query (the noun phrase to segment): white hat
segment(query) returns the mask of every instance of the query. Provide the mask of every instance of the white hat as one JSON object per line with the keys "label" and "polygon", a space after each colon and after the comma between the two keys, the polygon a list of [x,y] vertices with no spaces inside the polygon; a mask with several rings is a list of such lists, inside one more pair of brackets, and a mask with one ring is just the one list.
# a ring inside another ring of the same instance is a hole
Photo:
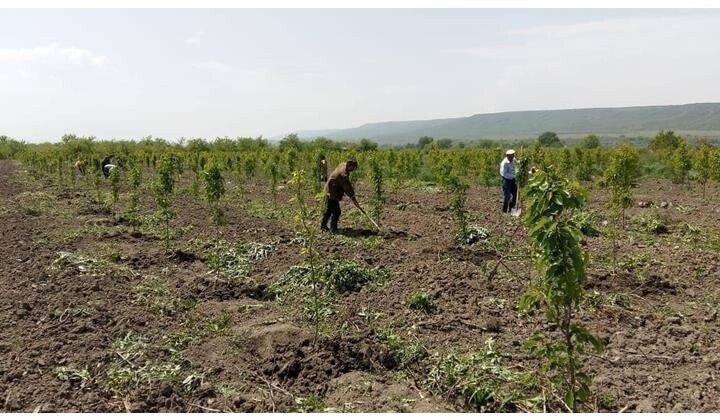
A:
{"label": "white hat", "polygon": [[506,151],[506,155],[513,155],[515,154],[515,150],[511,149],[510,149]]}

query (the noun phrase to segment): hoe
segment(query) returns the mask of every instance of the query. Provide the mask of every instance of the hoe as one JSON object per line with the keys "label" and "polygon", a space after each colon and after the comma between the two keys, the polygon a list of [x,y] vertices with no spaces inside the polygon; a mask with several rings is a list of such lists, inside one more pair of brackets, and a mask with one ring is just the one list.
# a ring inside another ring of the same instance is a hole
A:
{"label": "hoe", "polygon": [[516,199],[516,203],[515,207],[511,210],[511,215],[515,217],[519,217],[521,214],[522,210],[520,206],[519,186],[516,183],[516,193],[515,195]]}
{"label": "hoe", "polygon": [[393,232],[389,229],[385,228],[386,229],[382,229],[359,205],[355,205],[366,218],[374,225],[377,230],[383,237],[387,237],[392,236]]}

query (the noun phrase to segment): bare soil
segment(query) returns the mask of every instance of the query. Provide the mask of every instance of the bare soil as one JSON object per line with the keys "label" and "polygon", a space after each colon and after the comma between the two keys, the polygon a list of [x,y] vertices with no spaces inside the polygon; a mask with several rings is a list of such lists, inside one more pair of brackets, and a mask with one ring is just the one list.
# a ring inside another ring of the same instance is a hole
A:
{"label": "bare soil", "polygon": [[[318,396],[328,408],[338,411],[467,411],[472,409],[456,398],[429,391],[425,384],[431,363],[425,359],[403,368],[392,363],[387,346],[372,331],[377,322],[421,339],[431,356],[454,349],[463,352],[485,348],[489,338],[510,364],[530,369],[538,364],[521,345],[535,331],[548,328],[541,317],[520,317],[514,307],[535,274],[528,252],[524,227],[516,230],[518,220],[500,213],[500,190],[473,186],[467,202],[474,224],[490,229],[495,246],[457,246],[446,195],[435,190],[405,189],[391,193],[381,222],[394,232],[384,237],[375,233],[344,201],[341,224],[349,229],[342,238],[323,235],[319,250],[326,259],[347,259],[386,269],[392,274],[387,284],[340,295],[332,306],[334,313],[319,342],[313,345],[313,328],[301,319],[297,308],[268,300],[267,289],[292,266],[302,263],[295,226],[287,213],[278,220],[260,216],[251,201],[270,200],[263,184],[250,185],[246,200],[227,199],[228,226],[212,227],[205,204],[181,193],[174,203],[175,227],[193,227],[173,240],[173,253],[165,253],[161,240],[129,231],[104,210],[88,205],[91,188],[62,188],[31,178],[17,162],[0,160],[0,377],[0,409],[7,411],[157,412],[290,411],[298,408],[303,397]],[[720,272],[720,187],[709,185],[703,199],[701,189],[649,179],[636,188],[635,201],[653,201],[652,207],[631,207],[618,242],[618,259],[625,263],[613,274],[610,263],[611,247],[607,237],[588,238],[586,246],[591,258],[586,288],[598,297],[624,297],[626,304],[603,304],[582,313],[582,320],[608,343],[603,355],[587,355],[586,366],[594,374],[593,399],[581,407],[586,411],[720,411]],[[179,360],[183,375],[195,371],[198,379],[187,390],[175,383],[154,380],[120,392],[108,386],[108,374],[120,355],[113,343],[131,333],[146,339],[144,360],[155,363]],[[190,240],[219,238],[231,241],[272,243],[276,249],[266,258],[253,263],[247,279],[226,279],[211,272],[193,248]],[[166,298],[197,301],[197,305],[168,315],[138,297],[138,286],[157,278],[167,284]],[[107,263],[100,272],[85,266],[52,264],[65,252],[88,256]],[[418,289],[429,292],[436,306],[429,314],[408,308],[407,296]],[[653,215],[669,227],[666,234],[644,233],[635,226],[636,217]],[[60,380],[58,367],[87,368],[89,379]],[[591,206],[604,216],[605,193],[597,188],[591,194]],[[167,342],[171,337],[193,337],[177,354]],[[287,189],[279,190],[279,208],[287,208]],[[490,282],[489,273],[501,256],[503,262]],[[142,208],[149,213],[154,203],[145,195]],[[361,199],[369,190],[362,183],[357,187]],[[221,319],[226,323],[213,329],[209,322]]]}

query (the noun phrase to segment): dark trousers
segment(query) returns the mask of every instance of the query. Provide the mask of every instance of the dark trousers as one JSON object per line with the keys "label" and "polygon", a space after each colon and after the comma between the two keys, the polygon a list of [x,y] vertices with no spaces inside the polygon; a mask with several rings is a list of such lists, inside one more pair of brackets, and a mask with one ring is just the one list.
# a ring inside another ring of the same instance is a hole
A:
{"label": "dark trousers", "polygon": [[329,219],[330,221],[330,229],[334,231],[338,229],[338,222],[341,215],[341,210],[339,201],[327,197],[326,202],[326,209],[321,222],[321,227],[326,227]]}
{"label": "dark trousers", "polygon": [[503,212],[506,213],[510,212],[514,208],[516,204],[516,193],[517,195],[516,180],[514,179],[508,179],[503,177],[502,185],[503,195]]}

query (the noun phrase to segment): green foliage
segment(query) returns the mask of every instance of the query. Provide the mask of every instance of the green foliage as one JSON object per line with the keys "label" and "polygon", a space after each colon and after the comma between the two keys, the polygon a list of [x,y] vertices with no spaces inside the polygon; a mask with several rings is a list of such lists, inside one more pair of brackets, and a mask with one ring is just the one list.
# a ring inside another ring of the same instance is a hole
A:
{"label": "green foliage", "polygon": [[456,176],[448,175],[443,181],[450,194],[450,200],[449,204],[453,215],[453,220],[456,227],[456,237],[459,242],[466,243],[469,235],[466,206],[468,185],[464,183]]}
{"label": "green foliage", "polygon": [[206,264],[212,273],[231,279],[237,279],[246,277],[249,273],[252,261],[257,261],[267,257],[274,251],[274,246],[270,244],[264,244],[252,242],[246,243],[231,243],[224,240],[215,240],[206,242],[198,241],[192,243],[193,249],[200,253],[202,261]]}
{"label": "green foliage", "polygon": [[172,209],[171,195],[174,187],[174,179],[176,164],[169,156],[164,155],[156,169],[156,176],[152,184],[152,190],[155,196],[156,203],[158,207],[157,217],[162,221],[164,227],[163,234],[163,239],[166,251],[170,251],[170,224],[175,215]]}
{"label": "green foliage", "polygon": [[369,214],[374,218],[377,223],[380,223],[383,207],[386,200],[383,188],[383,171],[377,159],[374,158],[370,160],[370,170],[369,174],[371,186],[370,209]]}
{"label": "green foliage", "polygon": [[81,387],[84,387],[85,385],[91,378],[90,371],[86,368],[73,368],[64,366],[56,368],[54,372],[59,380],[64,381],[79,383]]}
{"label": "green foliage", "polygon": [[639,175],[639,154],[636,149],[628,145],[623,145],[611,151],[608,161],[604,176],[604,181],[605,185],[610,191],[611,199],[608,205],[613,215],[613,225],[609,227],[609,230],[612,241],[612,248],[613,268],[616,264],[617,236],[617,226],[618,218],[622,217],[624,222],[624,213],[626,209],[632,205],[632,200],[631,189],[636,184],[636,180]]}
{"label": "green foliage", "polygon": [[539,307],[543,308],[548,321],[556,326],[561,335],[556,339],[537,332],[527,343],[527,348],[544,359],[543,369],[552,383],[561,393],[566,404],[575,411],[578,402],[586,399],[589,393],[590,377],[582,371],[582,363],[580,356],[586,344],[591,343],[598,352],[602,349],[602,342],[587,331],[582,325],[575,321],[582,302],[587,255],[580,247],[582,232],[573,216],[573,212],[582,210],[586,202],[586,196],[579,186],[551,172],[539,171],[530,182],[526,191],[529,201],[525,221],[528,228],[534,262],[541,277],[522,297],[519,306],[522,311],[531,311]]}
{"label": "green foliage", "polygon": [[541,134],[538,138],[538,144],[544,147],[563,147],[563,143],[560,140],[558,136],[555,132],[549,132],[549,131]]}
{"label": "green foliage", "polygon": [[692,168],[691,156],[686,141],[681,140],[677,147],[673,151],[670,157],[670,163],[672,170],[672,182],[680,184],[684,183],[688,175],[688,171]]}
{"label": "green foliage", "polygon": [[531,372],[522,372],[506,366],[503,355],[493,349],[491,340],[487,340],[486,349],[468,354],[459,354],[454,351],[442,356],[438,356],[428,376],[427,383],[430,389],[454,396],[462,397],[468,405],[481,412],[536,411],[542,409],[542,399],[539,395],[540,391],[538,381]]}
{"label": "green foliage", "polygon": [[705,186],[708,180],[712,179],[713,163],[713,147],[705,142],[701,142],[698,146],[695,151],[692,158],[692,168],[696,174],[696,178],[703,188],[703,198],[705,195]]}
{"label": "green foliage", "polygon": [[666,130],[661,130],[649,144],[649,148],[653,150],[660,150],[669,149],[673,150],[679,146],[683,140],[680,136],[676,135],[673,130],[664,131]]}
{"label": "green foliage", "polygon": [[466,235],[462,242],[468,245],[470,245],[484,241],[490,238],[490,232],[486,228],[477,226],[469,226],[466,231]]}
{"label": "green foliage", "polygon": [[418,290],[411,293],[407,299],[407,303],[409,308],[427,313],[431,313],[435,306],[431,296],[426,291]]}
{"label": "green foliage", "polygon": [[600,140],[598,136],[594,134],[590,134],[585,137],[579,142],[578,147],[585,149],[595,149],[599,147],[600,145]]}
{"label": "green foliage", "polygon": [[386,326],[378,328],[375,332],[376,336],[386,344],[392,356],[394,364],[401,368],[403,368],[426,357],[427,355],[427,349],[420,339],[412,335],[408,335],[408,337],[404,337],[398,333],[391,327]]}
{"label": "green foliage", "polygon": [[120,185],[121,179],[121,171],[119,166],[117,166],[111,170],[109,175],[109,179],[111,187],[112,206],[114,210],[117,203],[119,196]]}
{"label": "green foliage", "polygon": [[570,176],[573,170],[575,165],[570,149],[566,148],[563,148],[561,154],[559,163],[559,167],[560,173],[564,176]]}
{"label": "green foliage", "polygon": [[270,179],[270,189],[271,195],[273,199],[273,203],[277,203],[277,190],[279,178],[280,176],[278,168],[278,161],[276,160],[269,164],[268,168],[268,172]]}
{"label": "green foliage", "polygon": [[220,201],[223,197],[225,193],[224,179],[217,163],[213,162],[203,174],[205,189],[205,198],[211,208],[211,217],[212,223],[218,226],[225,223],[225,217],[224,212],[220,205]]}
{"label": "green foliage", "polygon": [[425,136],[419,138],[417,143],[420,148],[424,148],[429,145],[434,141],[433,137]]}
{"label": "green foliage", "polygon": [[320,270],[320,275],[329,288],[335,292],[340,294],[360,291],[363,286],[372,282],[384,280],[387,276],[387,272],[379,268],[368,268],[361,264],[355,261],[339,260],[331,260],[321,265]]}
{"label": "green foliage", "polygon": [[134,289],[137,301],[147,306],[154,311],[166,316],[173,316],[177,314],[194,308],[197,303],[196,299],[188,298],[177,298],[172,296],[168,287],[167,283],[156,278],[149,278],[137,285]]}
{"label": "green foliage", "polygon": [[136,226],[139,224],[139,212],[140,192],[140,188],[142,181],[142,169],[140,165],[134,165],[130,171],[129,178],[129,183],[128,204],[126,214],[131,225]]}
{"label": "green foliage", "polygon": [[609,189],[612,197],[611,203],[611,207],[620,211],[625,209],[632,204],[632,198],[630,194],[631,188],[634,186],[639,175],[639,154],[637,150],[631,146],[627,145],[623,145],[613,150],[610,154],[607,166],[605,171],[604,182]]}
{"label": "green foliage", "polygon": [[283,299],[299,291],[308,290],[320,290],[330,296],[360,291],[364,286],[372,283],[376,284],[384,282],[390,276],[386,270],[379,268],[369,268],[355,261],[345,260],[331,260],[326,262],[318,261],[315,267],[315,281],[313,285],[309,264],[294,266],[270,287],[270,294],[279,299]]}
{"label": "green foliage", "polygon": [[710,178],[717,182],[720,182],[720,149],[716,148],[710,159]]}
{"label": "green foliage", "polygon": [[590,237],[597,237],[601,235],[601,232],[598,228],[599,222],[597,214],[591,210],[584,209],[578,212],[575,212],[572,218],[573,222],[578,226],[583,235]]}
{"label": "green foliage", "polygon": [[176,392],[190,392],[198,387],[203,379],[203,375],[189,370],[187,364],[176,354],[169,360],[152,360],[147,353],[150,349],[148,341],[142,336],[129,332],[124,336],[115,340],[110,351],[110,362],[105,373],[104,384],[109,390],[122,395],[128,394],[140,386],[163,383],[172,385]]}
{"label": "green foliage", "polygon": [[630,296],[626,293],[604,293],[597,290],[593,290],[585,294],[584,298],[588,306],[598,309],[608,308],[616,308],[629,309],[631,306],[631,301]]}
{"label": "green foliage", "polygon": [[519,189],[526,185],[529,179],[531,166],[529,157],[524,157],[520,159],[517,159],[516,166],[516,181]]}
{"label": "green foliage", "polygon": [[377,150],[378,146],[378,144],[368,139],[361,139],[359,145],[359,150],[364,152]]}
{"label": "green foliage", "polygon": [[[322,293],[323,281],[319,268],[321,258],[317,248],[317,243],[319,235],[317,224],[313,223],[313,212],[307,197],[308,192],[312,190],[308,180],[303,171],[298,171],[293,174],[290,184],[293,188],[291,200],[295,208],[294,219],[300,231],[302,242],[300,253],[304,260],[307,268],[307,283],[310,287],[309,295],[305,300],[306,311],[314,328],[314,343],[317,339],[321,325],[328,316],[324,297]],[[318,193],[315,197],[316,206],[322,194]]]}
{"label": "green foliage", "polygon": [[309,395],[311,396],[301,398],[297,398],[295,402],[295,406],[292,410],[292,412],[299,413],[315,413],[324,412],[327,408],[325,404],[319,396],[313,395]]}
{"label": "green foliage", "polygon": [[581,181],[591,181],[594,174],[594,166],[593,161],[591,155],[587,152],[580,148],[575,149],[574,164],[574,174],[577,179]]}
{"label": "green foliage", "polygon": [[19,141],[15,140],[3,135],[0,135],[0,160],[7,159],[13,159],[20,155],[20,153],[26,150],[26,146],[24,142]]}
{"label": "green foliage", "polygon": [[660,218],[655,215],[650,214],[648,215],[641,215],[636,217],[632,221],[638,231],[649,234],[658,235],[665,234],[669,232],[667,224],[663,222]]}

